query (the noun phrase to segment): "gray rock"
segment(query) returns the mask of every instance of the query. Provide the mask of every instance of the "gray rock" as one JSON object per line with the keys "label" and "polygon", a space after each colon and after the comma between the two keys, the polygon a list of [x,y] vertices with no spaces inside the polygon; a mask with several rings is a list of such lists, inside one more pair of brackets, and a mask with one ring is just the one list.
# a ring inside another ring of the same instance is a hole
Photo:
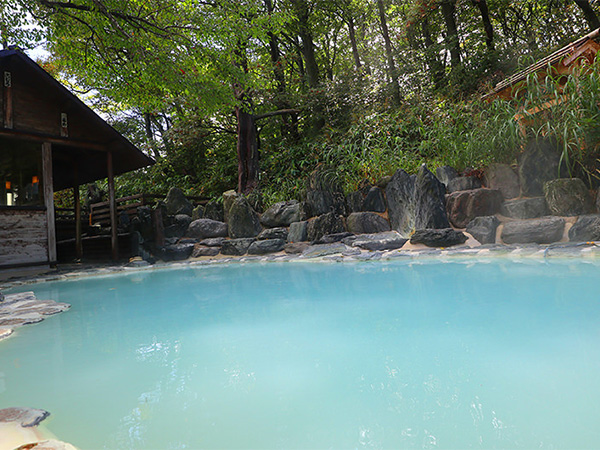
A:
{"label": "gray rock", "polygon": [[191,255],[194,249],[194,244],[174,244],[172,245],[167,245],[159,249],[158,250],[158,256],[164,261],[178,261],[188,259]]}
{"label": "gray rock", "polygon": [[591,215],[585,215],[579,216],[578,221],[569,229],[569,240],[573,242],[581,242],[600,241],[600,214],[595,214]]}
{"label": "gray rock", "polygon": [[301,221],[305,218],[304,215],[303,205],[296,200],[289,200],[291,201],[280,202],[275,204],[268,209],[261,215],[260,220],[263,225],[268,228],[279,227],[288,227],[291,223]]}
{"label": "gray rock", "polygon": [[575,216],[583,214],[590,214],[593,210],[593,204],[592,199],[587,188],[581,179],[577,178],[561,178],[545,183],[544,188],[545,199],[551,214],[561,216]]}
{"label": "gray rock", "polygon": [[261,227],[258,214],[252,208],[243,196],[238,196],[234,201],[229,210],[227,218],[228,231],[229,237],[233,239],[255,237],[260,233]]}
{"label": "gray rock", "polygon": [[255,255],[259,255],[271,253],[275,253],[283,250],[285,246],[286,242],[284,239],[267,239],[265,240],[258,240],[252,243],[248,249],[248,254]]}
{"label": "gray rock", "polygon": [[535,197],[531,198],[518,199],[505,201],[500,212],[505,216],[518,219],[528,219],[542,217],[548,215],[548,210],[545,198],[543,197]]}
{"label": "gray rock", "polygon": [[339,243],[330,244],[312,245],[306,248],[302,253],[303,256],[309,258],[313,258],[342,253],[346,252],[349,248],[345,244]]}
{"label": "gray rock", "polygon": [[196,244],[192,252],[191,256],[192,258],[203,257],[212,257],[217,255],[220,251],[220,247],[212,247]]}
{"label": "gray rock", "polygon": [[191,217],[193,209],[193,205],[187,199],[183,193],[180,189],[176,187],[172,187],[169,191],[165,200],[166,209],[168,215],[172,215],[183,214],[187,215]]}
{"label": "gray rock", "polygon": [[476,217],[493,215],[499,212],[503,201],[503,197],[500,191],[496,190],[482,188],[468,191],[459,191],[448,195],[446,199],[448,212],[452,225],[458,228],[465,228],[469,222]]}
{"label": "gray rock", "polygon": [[365,234],[358,236],[353,240],[352,245],[354,247],[358,247],[363,249],[372,251],[391,250],[401,248],[407,241],[407,239],[402,237],[397,231],[389,231],[387,232],[369,234]]}
{"label": "gray rock", "polygon": [[38,425],[50,415],[50,413],[44,410],[39,409],[27,408],[12,407],[10,408],[0,409],[0,423],[16,423],[23,427],[33,427]]}
{"label": "gray rock", "polygon": [[449,182],[459,176],[457,171],[453,167],[449,166],[443,166],[436,168],[436,176],[440,182],[447,186]]}
{"label": "gray rock", "polygon": [[193,209],[191,219],[192,217],[192,221],[200,219],[204,217],[204,208],[202,205],[198,205]]}
{"label": "gray rock", "polygon": [[251,244],[257,240],[254,238],[240,238],[236,239],[231,239],[224,242],[221,248],[221,253],[224,255],[231,255],[240,256],[246,254]]}
{"label": "gray rock", "polygon": [[482,244],[494,244],[496,240],[496,232],[500,222],[496,216],[483,216],[481,217],[476,217],[467,224],[466,231],[473,236],[476,240]]}
{"label": "gray rock", "polygon": [[453,192],[470,190],[477,189],[482,187],[481,181],[477,177],[469,176],[459,177],[453,179],[449,181],[446,187],[448,193],[453,193]]}
{"label": "gray rock", "polygon": [[165,237],[169,238],[172,237],[180,238],[185,236],[188,228],[192,221],[192,217],[184,214],[176,214],[173,219],[172,224],[165,228]]}
{"label": "gray rock", "polygon": [[226,239],[225,237],[217,237],[213,238],[210,238],[204,239],[198,243],[198,244],[202,246],[215,247],[221,247]]}
{"label": "gray rock", "polygon": [[347,206],[350,213],[355,212],[359,212],[362,210],[362,206],[364,199],[364,197],[360,191],[355,191],[347,194],[346,199]]}
{"label": "gray rock", "polygon": [[389,222],[384,218],[373,212],[359,212],[348,215],[347,222],[348,231],[355,234],[370,233],[376,233],[390,231],[391,228]]}
{"label": "gray rock", "polygon": [[301,221],[299,222],[295,222],[290,225],[288,235],[288,242],[300,242],[308,240],[308,221]]}
{"label": "gray rock", "polygon": [[388,176],[390,175],[383,177],[376,182],[376,186],[379,188],[384,189],[388,186],[387,185],[391,180],[392,176]]}
{"label": "gray rock", "polygon": [[597,192],[595,205],[596,207],[597,212],[600,213],[600,188],[598,188]]}
{"label": "gray rock", "polygon": [[280,239],[287,240],[288,236],[288,232],[287,228],[283,227],[279,227],[275,228],[269,228],[262,231],[257,237],[258,240],[275,239]]}
{"label": "gray rock", "polygon": [[288,254],[300,254],[310,246],[311,245],[307,242],[288,242],[284,247],[284,251]]}
{"label": "gray rock", "polygon": [[329,244],[337,242],[342,242],[346,243],[346,239],[354,236],[354,234],[349,232],[342,232],[338,233],[329,234],[325,235],[318,240],[312,243],[315,244]]}
{"label": "gray rock", "polygon": [[529,243],[546,244],[561,241],[563,234],[565,225],[565,221],[561,218],[548,216],[548,217],[526,220],[519,220],[505,223],[501,235],[503,242],[509,244],[522,244]]}
{"label": "gray rock", "polygon": [[333,192],[321,190],[312,190],[306,192],[306,205],[308,212],[308,216],[311,217],[322,215],[331,212],[341,215],[345,215],[347,210],[344,195],[340,192]]}
{"label": "gray rock", "polygon": [[199,239],[223,237],[227,237],[227,225],[224,223],[210,219],[204,218],[191,222],[186,233],[187,237],[190,237]]}
{"label": "gray rock", "polygon": [[227,224],[229,222],[228,217],[229,219],[229,211],[233,205],[234,202],[239,198],[244,197],[233,190],[229,190],[224,192],[222,196],[223,200],[223,208],[224,220]]}
{"label": "gray rock", "polygon": [[328,234],[338,233],[346,231],[342,217],[332,212],[321,215],[309,221],[307,227],[307,239],[310,241],[316,241],[325,235]]}
{"label": "gray rock", "polygon": [[485,173],[485,182],[487,188],[500,190],[505,199],[510,199],[518,197],[520,194],[519,178],[517,174],[510,166],[506,164],[492,163],[487,169]]}
{"label": "gray rock", "polygon": [[386,194],[388,206],[388,213],[392,229],[397,231],[403,236],[407,237],[414,228],[415,218],[415,200],[414,202],[416,176],[411,176],[400,168],[392,177],[386,188]]}
{"label": "gray rock", "polygon": [[415,182],[414,198],[415,206],[415,217],[414,230],[429,229],[442,229],[450,226],[447,215],[445,203],[445,187],[427,168],[424,163],[418,171]]}
{"label": "gray rock", "polygon": [[212,199],[209,203],[207,203],[204,209],[204,214],[203,218],[211,219],[216,221],[225,222],[224,215],[224,209],[222,204]]}
{"label": "gray rock", "polygon": [[[558,148],[557,140],[551,139],[531,139],[524,152],[518,157],[519,173],[519,180],[522,196],[529,197],[544,196],[543,187],[546,182],[554,179],[559,178],[559,168],[561,153]],[[565,173],[564,164],[561,168],[561,176]]]}
{"label": "gray rock", "polygon": [[423,244],[429,247],[448,247],[461,244],[467,241],[467,236],[463,233],[450,228],[443,229],[427,229],[417,230],[411,237],[410,242],[413,244]]}
{"label": "gray rock", "polygon": [[363,201],[361,211],[383,212],[382,213],[386,211],[387,207],[384,195],[382,189],[378,187],[371,187]]}

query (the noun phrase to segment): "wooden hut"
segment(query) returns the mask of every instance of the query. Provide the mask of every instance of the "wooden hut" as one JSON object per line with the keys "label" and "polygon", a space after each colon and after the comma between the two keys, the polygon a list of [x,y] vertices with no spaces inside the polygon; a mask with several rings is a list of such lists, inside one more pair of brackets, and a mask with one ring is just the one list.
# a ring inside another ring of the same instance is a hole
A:
{"label": "wooden hut", "polygon": [[597,54],[600,49],[600,45],[597,41],[600,35],[600,29],[596,30],[556,51],[526,68],[500,82],[489,92],[482,97],[483,99],[492,100],[497,98],[507,100],[520,96],[525,92],[526,87],[526,81],[529,76],[535,75],[541,80],[551,74],[558,79],[558,82],[564,86],[567,80],[567,76],[572,73],[575,68],[585,64],[590,65],[595,59]]}
{"label": "wooden hut", "polygon": [[[57,259],[55,221],[54,192],[73,187],[76,218],[80,219],[79,185],[108,177],[112,229],[111,244],[113,257],[117,258],[117,235],[114,184],[114,176],[152,164],[153,160],[144,154],[19,49],[0,50],[0,82],[2,86],[0,113],[0,268],[56,263]],[[81,254],[81,221],[76,219],[76,246]]]}

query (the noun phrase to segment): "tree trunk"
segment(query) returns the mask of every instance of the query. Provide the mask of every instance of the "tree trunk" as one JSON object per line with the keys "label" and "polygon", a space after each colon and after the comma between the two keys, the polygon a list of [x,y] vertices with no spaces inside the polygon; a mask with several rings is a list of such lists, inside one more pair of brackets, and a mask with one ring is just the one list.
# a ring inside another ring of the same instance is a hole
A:
{"label": "tree trunk", "polygon": [[440,89],[444,84],[444,65],[439,61],[435,45],[430,33],[429,26],[429,22],[426,17],[421,23],[422,32],[425,44],[425,57],[434,86],[436,89]]}
{"label": "tree trunk", "polygon": [[451,65],[454,70],[461,65],[460,48],[458,33],[455,17],[456,4],[456,0],[442,0],[441,2],[442,12],[447,32],[447,36],[446,43],[450,53],[451,59]]}
{"label": "tree trunk", "polygon": [[256,188],[258,183],[259,155],[257,131],[254,117],[241,109],[240,107],[236,107],[237,127],[237,143],[238,165],[238,193],[247,194],[251,192]]}
{"label": "tree trunk", "polygon": [[588,0],[573,0],[582,11],[587,22],[591,30],[592,31],[600,28],[600,20],[591,6]]}
{"label": "tree trunk", "polygon": [[301,51],[303,56],[309,87],[316,88],[319,84],[320,79],[318,66],[316,60],[314,43],[309,23],[309,10],[305,0],[291,0],[297,15],[299,36],[302,42]]}
{"label": "tree trunk", "polygon": [[493,27],[490,18],[488,6],[486,0],[472,0],[473,4],[479,9],[481,15],[485,33],[486,37],[486,45],[488,50],[492,51],[495,49],[494,44],[494,36]]}
{"label": "tree trunk", "polygon": [[352,52],[356,69],[360,71],[361,67],[361,63],[360,59],[357,45],[355,32],[354,19],[350,16],[348,19],[347,23]]}
{"label": "tree trunk", "polygon": [[399,105],[401,99],[398,81],[398,77],[394,59],[392,47],[388,29],[383,0],[377,0],[377,3],[380,21],[382,33],[384,39],[386,55],[388,66],[388,74],[391,81],[391,91],[393,99],[395,105]]}

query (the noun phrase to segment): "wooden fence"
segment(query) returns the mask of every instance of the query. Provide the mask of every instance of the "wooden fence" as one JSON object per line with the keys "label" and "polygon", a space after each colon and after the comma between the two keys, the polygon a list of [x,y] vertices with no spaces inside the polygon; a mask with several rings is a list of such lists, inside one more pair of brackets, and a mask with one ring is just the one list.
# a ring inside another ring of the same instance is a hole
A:
{"label": "wooden fence", "polygon": [[[116,199],[117,217],[120,213],[125,212],[131,217],[135,216],[139,207],[154,204],[159,200],[165,199],[166,195],[154,194],[145,194],[144,193]],[[92,204],[91,203],[90,208],[89,225],[98,224],[102,226],[110,226],[110,206],[108,201]],[[206,204],[209,200],[203,197],[189,196],[187,198],[194,204]]]}

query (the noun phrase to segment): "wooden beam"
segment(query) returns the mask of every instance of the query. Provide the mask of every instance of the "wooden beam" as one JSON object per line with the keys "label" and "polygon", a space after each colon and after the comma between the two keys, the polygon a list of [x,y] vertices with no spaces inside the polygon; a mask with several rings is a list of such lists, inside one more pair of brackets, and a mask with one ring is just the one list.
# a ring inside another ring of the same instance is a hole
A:
{"label": "wooden beam", "polygon": [[11,129],[0,129],[0,137],[5,137],[25,140],[42,143],[48,143],[81,148],[105,152],[108,152],[107,144],[101,144],[89,141],[67,138],[56,137],[40,133],[35,133]]}
{"label": "wooden beam", "polygon": [[4,128],[9,129],[13,129],[13,105],[12,82],[12,73],[9,71],[3,71],[3,100],[4,112],[3,110],[4,118]]}
{"label": "wooden beam", "polygon": [[48,258],[50,264],[56,264],[57,258],[56,243],[55,220],[53,181],[52,158],[52,145],[48,142],[42,143],[42,161],[43,181],[44,199],[46,210],[48,249]]}
{"label": "wooden beam", "polygon": [[118,247],[117,224],[117,214],[115,194],[113,161],[112,152],[107,152],[107,166],[108,178],[109,198],[110,218],[111,228],[111,244],[113,260],[118,260]]}
{"label": "wooden beam", "polygon": [[76,183],[73,189],[75,210],[75,246],[76,256],[79,260],[83,257],[82,236],[81,209],[81,205],[79,191],[79,186],[77,181],[78,177],[77,169],[75,165],[75,172],[74,176],[76,181]]}

